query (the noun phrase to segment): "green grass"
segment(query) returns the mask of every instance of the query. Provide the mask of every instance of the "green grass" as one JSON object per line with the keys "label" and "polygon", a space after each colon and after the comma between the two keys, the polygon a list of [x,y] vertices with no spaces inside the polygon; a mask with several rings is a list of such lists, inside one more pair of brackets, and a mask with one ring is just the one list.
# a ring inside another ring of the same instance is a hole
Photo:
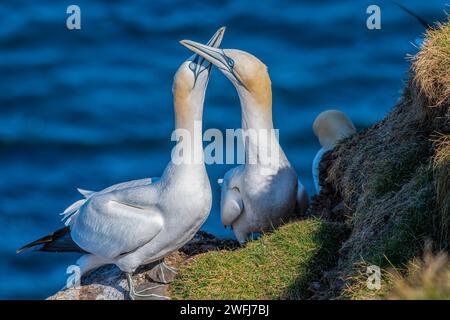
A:
{"label": "green grass", "polygon": [[321,271],[330,267],[335,263],[338,249],[345,232],[341,224],[327,222],[317,219],[310,219],[291,223],[283,226],[272,233],[264,235],[258,240],[247,243],[245,247],[232,251],[214,251],[198,256],[191,262],[181,267],[179,275],[171,285],[171,297],[175,299],[294,299],[307,297],[307,290],[310,283],[321,275]]}
{"label": "green grass", "polygon": [[402,265],[421,252],[426,239],[434,239],[433,228],[437,217],[435,208],[436,200],[431,169],[426,166],[419,168],[415,173],[414,178],[404,186],[402,190],[392,198],[386,198],[384,204],[384,209],[387,218],[379,234],[362,257],[371,263],[382,266],[386,266],[391,263],[398,266]]}
{"label": "green grass", "polygon": [[[410,261],[416,257],[421,255],[427,240],[434,240],[435,245],[440,228],[436,228],[440,223],[440,216],[436,208],[436,195],[433,178],[433,171],[430,165],[421,165],[414,172],[410,179],[396,192],[390,192],[380,197],[367,202],[355,212],[353,218],[358,230],[353,232],[347,243],[349,249],[347,258],[343,259],[346,269],[346,277],[349,281],[338,297],[342,299],[384,299],[388,297],[396,282],[390,271],[391,267],[401,272],[405,269]],[[368,265],[376,265],[382,268],[382,286],[380,290],[375,291],[367,289],[366,282],[367,278],[366,269]]]}
{"label": "green grass", "polygon": [[430,143],[428,142],[401,143],[397,148],[391,148],[391,154],[374,165],[376,166],[373,185],[375,190],[375,195],[379,197],[391,192],[397,192],[414,174],[415,168],[421,163],[429,159],[430,150]]}

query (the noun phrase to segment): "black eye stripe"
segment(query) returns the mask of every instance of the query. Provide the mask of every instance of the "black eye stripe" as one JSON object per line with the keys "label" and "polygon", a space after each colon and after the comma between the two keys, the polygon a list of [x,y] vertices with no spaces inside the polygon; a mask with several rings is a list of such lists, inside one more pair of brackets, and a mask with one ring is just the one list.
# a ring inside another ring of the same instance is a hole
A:
{"label": "black eye stripe", "polygon": [[[189,64],[188,66],[191,71],[194,75],[194,81],[193,88],[195,87],[198,78],[201,73],[206,70],[210,71],[212,66],[210,62],[208,61],[203,57],[197,54],[194,58]],[[201,69],[201,67],[206,60],[208,66],[203,69]]]}
{"label": "black eye stripe", "polygon": [[[188,66],[189,68],[194,74],[195,80],[201,72],[205,70],[203,70],[199,71],[201,66],[202,66],[204,61],[206,59],[198,55],[196,55],[194,59],[190,62]],[[210,65],[209,63],[209,65],[208,68]]]}

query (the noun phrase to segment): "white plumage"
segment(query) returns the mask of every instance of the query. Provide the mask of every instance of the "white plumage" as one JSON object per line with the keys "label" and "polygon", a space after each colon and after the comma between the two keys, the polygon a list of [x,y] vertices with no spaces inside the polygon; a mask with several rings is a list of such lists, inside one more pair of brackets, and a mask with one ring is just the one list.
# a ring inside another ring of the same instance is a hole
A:
{"label": "white plumage", "polygon": [[[77,262],[81,270],[81,274],[105,264],[115,264],[127,274],[131,298],[162,298],[152,293],[148,294],[134,291],[131,275],[140,265],[159,261],[172,252],[178,249],[191,239],[200,228],[208,216],[212,203],[211,187],[206,171],[203,159],[202,137],[201,128],[204,98],[212,64],[195,55],[180,66],[174,78],[173,92],[177,134],[181,129],[191,135],[192,143],[187,145],[180,138],[177,145],[185,156],[194,156],[181,163],[171,160],[160,179],[150,178],[135,180],[117,184],[97,192],[78,189],[84,198],[70,205],[62,214],[65,225],[69,227],[71,240],[80,248],[86,252]],[[40,244],[48,245],[53,244],[54,251],[58,250],[57,242],[67,235],[67,227],[23,247],[19,251]],[[220,45],[225,29],[221,27],[208,43],[216,47]],[[167,281],[164,272],[173,272],[172,268],[160,264],[162,282]],[[72,248],[64,247],[65,251]]]}
{"label": "white plumage", "polygon": [[346,114],[338,110],[328,110],[319,114],[316,118],[313,124],[313,130],[319,141],[321,148],[317,153],[314,158],[312,166],[312,174],[316,191],[318,194],[320,191],[319,170],[319,166],[323,156],[326,152],[333,149],[340,140],[350,136],[356,132],[355,126]]}
{"label": "white plumage", "polygon": [[276,227],[296,214],[296,207],[301,214],[308,206],[308,197],[304,188],[298,179],[297,175],[280,146],[273,127],[272,118],[272,95],[270,78],[265,65],[254,56],[244,51],[229,49],[217,49],[191,41],[183,40],[182,44],[191,50],[207,59],[221,70],[224,75],[232,82],[236,89],[240,98],[242,115],[242,127],[246,157],[246,163],[230,170],[225,175],[222,182],[221,201],[221,216],[223,225],[231,225],[237,238],[241,243],[245,242],[249,234],[255,232],[263,232]]}

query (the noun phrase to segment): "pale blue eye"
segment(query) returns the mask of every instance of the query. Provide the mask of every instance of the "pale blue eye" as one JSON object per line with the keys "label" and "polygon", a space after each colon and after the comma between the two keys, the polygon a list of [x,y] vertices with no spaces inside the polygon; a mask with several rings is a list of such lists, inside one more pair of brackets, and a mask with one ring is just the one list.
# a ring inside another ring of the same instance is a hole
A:
{"label": "pale blue eye", "polygon": [[230,68],[233,68],[234,66],[234,60],[230,58],[227,58],[227,62]]}

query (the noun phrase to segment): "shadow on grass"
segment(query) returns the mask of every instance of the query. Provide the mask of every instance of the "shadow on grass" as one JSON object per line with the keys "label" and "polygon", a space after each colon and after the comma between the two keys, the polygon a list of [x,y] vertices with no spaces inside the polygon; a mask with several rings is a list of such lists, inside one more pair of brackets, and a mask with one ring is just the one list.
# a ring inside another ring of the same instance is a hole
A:
{"label": "shadow on grass", "polygon": [[330,288],[319,288],[324,285],[320,283],[322,278],[325,273],[334,268],[337,264],[339,256],[339,250],[343,242],[348,238],[349,230],[343,223],[333,222],[324,222],[317,228],[311,236],[312,242],[317,244],[308,260],[303,261],[298,267],[298,276],[282,295],[278,298],[283,299],[295,300],[302,299],[309,299],[316,295],[318,290],[330,290]]}

